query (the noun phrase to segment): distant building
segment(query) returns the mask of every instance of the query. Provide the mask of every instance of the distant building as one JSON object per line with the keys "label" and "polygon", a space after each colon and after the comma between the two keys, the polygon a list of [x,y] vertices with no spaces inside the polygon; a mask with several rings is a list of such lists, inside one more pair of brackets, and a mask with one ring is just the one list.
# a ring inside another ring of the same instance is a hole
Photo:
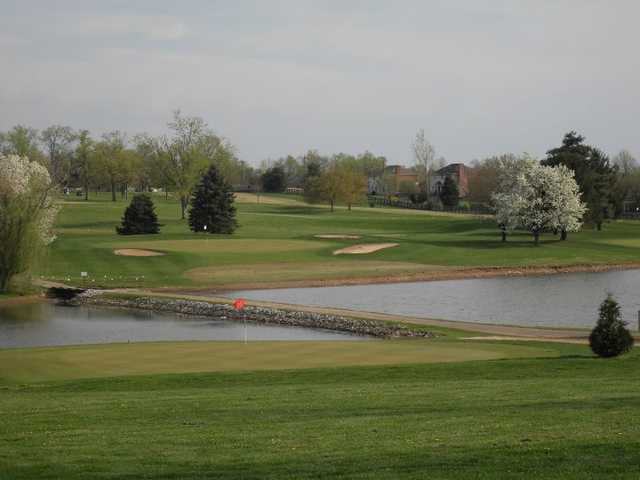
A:
{"label": "distant building", "polygon": [[393,191],[388,193],[396,193],[400,191],[400,186],[406,182],[416,185],[416,190],[418,186],[418,175],[413,169],[398,165],[390,165],[385,168],[385,174],[389,179],[389,183],[388,187]]}
{"label": "distant building", "polygon": [[456,182],[458,186],[460,198],[463,198],[467,196],[469,192],[468,181],[468,167],[462,163],[453,163],[442,168],[431,174],[430,181],[430,195],[439,196],[446,177],[452,177]]}

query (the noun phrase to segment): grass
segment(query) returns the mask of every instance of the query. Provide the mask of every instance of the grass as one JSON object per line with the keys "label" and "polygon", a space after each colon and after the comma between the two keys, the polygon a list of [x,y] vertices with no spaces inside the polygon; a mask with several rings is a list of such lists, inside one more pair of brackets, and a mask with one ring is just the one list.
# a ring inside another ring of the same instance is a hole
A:
{"label": "grass", "polygon": [[[600,232],[589,229],[570,235],[568,241],[562,242],[552,235],[545,235],[539,248],[533,245],[529,234],[515,233],[506,244],[501,243],[494,221],[490,218],[362,207],[349,212],[344,207],[331,214],[328,208],[306,205],[296,197],[281,195],[262,195],[259,205],[254,195],[242,194],[238,200],[238,216],[240,227],[233,236],[193,234],[179,217],[179,204],[160,195],[154,197],[162,228],[161,235],[123,237],[115,234],[115,229],[126,205],[126,201],[110,202],[105,194],[88,201],[65,201],[57,222],[58,238],[51,247],[46,265],[38,274],[53,280],[98,286],[191,287],[227,287],[245,284],[381,277],[417,274],[449,269],[502,266],[517,267],[555,265],[628,263],[640,261],[640,222],[620,221],[610,223]],[[334,250],[357,243],[377,243],[386,241],[399,242],[399,247],[361,256],[333,255]],[[139,258],[114,256],[113,249],[125,247],[144,248],[167,252],[165,256]],[[318,240],[314,235],[347,233],[361,235],[359,240]],[[82,271],[90,273],[86,280],[79,277]]]}
{"label": "grass", "polygon": [[212,372],[336,367],[360,365],[381,365],[415,363],[432,363],[507,358],[552,356],[556,354],[556,350],[532,345],[521,346],[498,343],[437,341],[431,340],[403,340],[399,341],[298,341],[264,341],[245,344],[233,342],[174,342],[115,344],[63,347],[15,349],[0,350],[0,382],[13,383],[129,375],[139,375],[163,373]]}
{"label": "grass", "polygon": [[[640,406],[640,354],[637,349],[624,357],[608,360],[594,359],[586,346],[531,342],[462,341],[463,332],[453,331],[438,339],[355,342],[169,342],[0,350],[0,479],[64,478],[69,479],[317,479],[330,478],[375,479],[470,478],[635,479],[640,477],[640,424],[634,420]],[[178,203],[155,197],[163,234],[151,237],[119,237],[113,232],[126,203],[101,196],[90,202],[65,202],[57,226],[59,236],[40,275],[82,285],[79,273],[87,270],[89,285],[198,287],[263,282],[380,276],[465,267],[595,264],[637,262],[640,257],[640,224],[629,222],[608,223],[603,232],[585,230],[560,243],[548,235],[536,249],[527,235],[517,234],[504,246],[490,218],[359,208],[351,212],[308,206],[286,195],[262,196],[260,205],[250,194],[238,198],[240,228],[232,237],[193,235],[180,219]],[[333,250],[355,243],[372,243],[390,240],[401,246],[360,257],[332,256]],[[113,249],[126,247],[163,250],[165,257],[115,257]],[[363,236],[355,241],[315,239],[321,233],[349,233]]]}
{"label": "grass", "polygon": [[584,347],[551,345],[543,347],[556,350],[557,357],[384,366],[137,376],[4,385],[0,390],[0,478],[21,479],[45,478],[250,479],[316,479],[327,478],[382,479],[462,478],[487,479],[551,478],[556,479],[636,479],[640,474],[640,425],[635,420],[640,403],[640,357],[637,352],[618,359],[602,360],[592,359]]}

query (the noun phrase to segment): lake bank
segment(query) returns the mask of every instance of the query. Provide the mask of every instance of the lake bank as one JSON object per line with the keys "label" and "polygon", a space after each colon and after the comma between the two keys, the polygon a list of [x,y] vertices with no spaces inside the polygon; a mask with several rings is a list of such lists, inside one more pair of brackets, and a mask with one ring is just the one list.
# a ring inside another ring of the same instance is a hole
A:
{"label": "lake bank", "polygon": [[219,293],[242,290],[261,290],[272,289],[330,287],[337,286],[369,285],[456,280],[507,277],[545,276],[573,273],[596,273],[640,269],[640,262],[627,262],[629,263],[593,264],[578,264],[507,267],[501,266],[479,267],[456,267],[436,266],[431,270],[394,275],[374,276],[362,276],[321,280],[276,281],[262,282],[247,282],[233,283],[223,286],[193,288],[189,287],[173,287],[151,288],[151,292],[184,294]]}

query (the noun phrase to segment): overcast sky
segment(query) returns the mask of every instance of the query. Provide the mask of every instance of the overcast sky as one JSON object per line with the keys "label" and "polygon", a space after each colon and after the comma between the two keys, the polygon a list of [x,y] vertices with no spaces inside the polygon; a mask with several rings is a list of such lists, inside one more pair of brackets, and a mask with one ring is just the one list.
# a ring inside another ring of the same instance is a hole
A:
{"label": "overcast sky", "polygon": [[625,147],[640,158],[640,36],[638,32],[640,1],[496,1],[302,1],[157,1],[56,1],[0,0],[0,131],[19,123],[41,128],[55,123],[90,129],[95,136],[114,129],[162,134],[173,110],[180,107],[185,114],[202,116],[217,133],[231,140],[241,158],[251,162],[317,149],[322,153],[371,151],[386,156],[391,163],[411,163],[410,143],[419,127],[447,162],[466,162],[498,153],[526,151],[539,156],[559,142],[566,131],[574,129],[611,154]]}

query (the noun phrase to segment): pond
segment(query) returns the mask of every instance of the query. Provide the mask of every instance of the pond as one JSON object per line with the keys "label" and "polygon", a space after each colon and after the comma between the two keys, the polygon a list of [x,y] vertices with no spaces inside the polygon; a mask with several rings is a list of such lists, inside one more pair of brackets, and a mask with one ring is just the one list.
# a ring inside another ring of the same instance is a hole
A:
{"label": "pond", "polygon": [[555,327],[591,327],[595,324],[598,307],[608,292],[613,294],[621,305],[624,319],[628,321],[633,329],[637,329],[637,313],[640,308],[640,269],[597,273],[578,273],[541,276],[509,277],[352,286],[241,291],[231,292],[229,296],[266,301],[295,304],[320,306],[439,319],[510,325]]}
{"label": "pond", "polygon": [[[159,313],[141,310],[112,309],[82,306],[78,307],[68,307],[47,303],[36,303],[0,307],[0,348],[49,346],[121,342],[209,340],[226,341],[244,340],[245,328],[244,323],[205,317],[188,317],[175,314]],[[297,327],[286,327],[246,323],[246,333],[249,341],[262,340],[308,340],[313,341],[336,340],[366,340],[370,338],[341,332]]]}

